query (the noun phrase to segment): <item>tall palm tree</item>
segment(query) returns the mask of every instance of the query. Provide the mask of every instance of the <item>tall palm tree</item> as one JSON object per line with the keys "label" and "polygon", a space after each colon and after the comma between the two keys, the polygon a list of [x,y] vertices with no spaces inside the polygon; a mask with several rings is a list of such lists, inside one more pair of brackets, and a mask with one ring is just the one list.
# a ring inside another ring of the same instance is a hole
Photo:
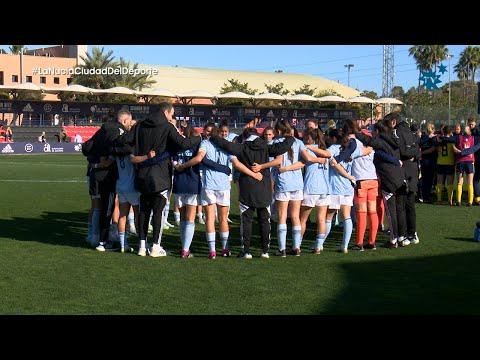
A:
{"label": "tall palm tree", "polygon": [[13,54],[19,54],[22,50],[24,47],[24,45],[13,45],[9,47],[10,52]]}
{"label": "tall palm tree", "polygon": [[465,58],[461,56],[458,62],[454,67],[454,72],[457,73],[458,78],[462,81],[463,87],[464,99],[466,99],[466,83],[468,80],[469,74],[469,70],[466,63],[465,62]]}
{"label": "tall palm tree", "polygon": [[427,45],[427,46],[426,50],[429,55],[429,59],[434,67],[436,73],[437,68],[437,64],[446,59],[449,52],[448,48],[444,45]]}
{"label": "tall palm tree", "polygon": [[420,81],[422,70],[429,70],[429,62],[426,56],[425,49],[425,45],[416,45],[409,48],[409,55],[414,57],[412,58],[414,58],[417,65],[417,69],[419,70],[419,76],[417,92],[419,93],[420,91]]}
{"label": "tall palm tree", "polygon": [[[104,48],[93,47],[92,52],[80,57],[85,63],[78,66],[78,67],[85,70],[94,69],[103,69],[113,65],[113,52],[111,49],[108,53],[104,54]],[[114,86],[114,80],[112,75],[104,74],[82,74],[72,76],[73,78],[72,83],[79,84],[88,87],[102,89],[110,88]]]}
{"label": "tall palm tree", "polygon": [[[141,90],[144,88],[156,83],[156,79],[155,81],[150,74],[128,74],[119,74],[114,76],[115,86],[121,86],[126,87],[133,90]],[[126,61],[124,58],[120,57],[120,61],[113,66],[123,68],[127,68],[133,70],[138,70],[138,63],[134,63],[133,66],[130,61]]]}
{"label": "tall palm tree", "polygon": [[471,75],[472,82],[475,82],[475,73],[480,65],[480,48],[478,47],[468,46],[461,52],[460,56],[459,63],[461,62],[466,67],[468,72],[467,78],[468,80],[468,75]]}

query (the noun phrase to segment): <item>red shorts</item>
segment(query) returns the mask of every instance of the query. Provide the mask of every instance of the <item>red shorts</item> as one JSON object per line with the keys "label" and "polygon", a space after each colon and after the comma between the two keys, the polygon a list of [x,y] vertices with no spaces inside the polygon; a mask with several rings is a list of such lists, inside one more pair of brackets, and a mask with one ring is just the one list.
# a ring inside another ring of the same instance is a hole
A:
{"label": "red shorts", "polygon": [[379,187],[378,180],[361,180],[357,182],[357,186],[355,190],[354,199],[354,203],[364,203],[368,201],[375,201],[379,193]]}

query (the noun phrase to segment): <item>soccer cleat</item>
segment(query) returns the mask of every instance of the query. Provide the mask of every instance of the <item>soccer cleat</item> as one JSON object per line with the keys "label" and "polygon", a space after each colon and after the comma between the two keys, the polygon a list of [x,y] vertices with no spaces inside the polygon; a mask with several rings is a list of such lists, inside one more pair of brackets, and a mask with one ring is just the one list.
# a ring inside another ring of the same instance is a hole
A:
{"label": "soccer cleat", "polygon": [[117,242],[107,242],[105,246],[105,251],[116,251],[120,249],[119,243]]}
{"label": "soccer cleat", "polygon": [[182,257],[184,259],[192,258],[194,257],[193,254],[189,253],[191,252],[189,251],[182,250],[181,258]]}
{"label": "soccer cleat", "polygon": [[197,214],[197,220],[199,224],[205,225],[205,221],[203,216],[198,216]]}
{"label": "soccer cleat", "polygon": [[404,247],[410,245],[410,240],[409,242],[408,238],[404,238],[406,239],[400,240],[399,239],[398,244],[400,247]]}
{"label": "soccer cleat", "polygon": [[233,223],[233,221],[229,218],[227,216],[227,222],[229,223]]}
{"label": "soccer cleat", "polygon": [[146,256],[147,254],[147,249],[145,248],[139,248],[138,254],[136,255],[141,256]]}
{"label": "soccer cleat", "polygon": [[415,235],[408,238],[411,244],[418,244],[420,241],[416,232]]}
{"label": "soccer cleat", "polygon": [[298,248],[293,249],[293,248],[289,251],[289,255],[298,256],[300,256],[301,252],[301,250],[302,249]]}
{"label": "soccer cleat", "polygon": [[149,224],[148,227],[148,232],[153,232],[153,228],[152,224]]}
{"label": "soccer cleat", "polygon": [[175,219],[177,220],[175,220],[175,225],[178,226],[180,225],[180,220]]}
{"label": "soccer cleat", "polygon": [[231,255],[231,253],[228,248],[224,248],[226,249],[223,249],[221,254],[223,258],[224,257],[230,257]]}
{"label": "soccer cleat", "polygon": [[389,248],[398,248],[398,244],[397,241],[394,243],[390,242],[392,241],[387,241],[384,245],[384,247]]}
{"label": "soccer cleat", "polygon": [[251,253],[247,253],[241,252],[239,257],[241,258],[239,259],[252,259],[252,257]]}
{"label": "soccer cleat", "polygon": [[105,246],[106,246],[105,243],[101,242],[100,242],[98,246],[96,248],[97,251],[101,251],[102,252],[106,251]]}
{"label": "soccer cleat", "polygon": [[357,245],[353,245],[351,248],[351,250],[359,251],[363,252],[361,251],[364,251],[364,249],[363,245],[361,245],[355,244]]}
{"label": "soccer cleat", "polygon": [[215,251],[211,251],[209,254],[209,259],[216,259],[216,253]]}
{"label": "soccer cleat", "polygon": [[312,251],[312,253],[316,255],[320,255],[323,250],[323,246],[322,248],[314,248]]}
{"label": "soccer cleat", "polygon": [[337,250],[337,252],[347,254],[348,252],[348,248],[341,248]]}
{"label": "soccer cleat", "polygon": [[163,249],[163,247],[158,244],[154,244],[151,250],[150,255],[152,257],[163,257],[167,256],[167,252]]}
{"label": "soccer cleat", "polygon": [[278,250],[275,254],[276,256],[280,256],[284,258],[286,257],[286,250],[284,249],[282,250]]}
{"label": "soccer cleat", "polygon": [[269,256],[268,251],[267,253],[263,253],[261,254],[261,258],[268,259],[269,259]]}
{"label": "soccer cleat", "polygon": [[368,243],[364,245],[364,249],[372,250],[376,250],[376,245],[375,243],[373,244]]}
{"label": "soccer cleat", "polygon": [[172,228],[174,228],[174,225],[173,225],[166,220],[165,219],[164,226],[164,230],[165,228],[165,227]]}

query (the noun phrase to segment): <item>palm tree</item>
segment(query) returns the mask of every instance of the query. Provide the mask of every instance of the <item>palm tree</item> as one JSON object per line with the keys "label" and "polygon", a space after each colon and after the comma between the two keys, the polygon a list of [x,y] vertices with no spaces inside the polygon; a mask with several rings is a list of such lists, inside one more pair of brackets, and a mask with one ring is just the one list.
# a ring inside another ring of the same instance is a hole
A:
{"label": "palm tree", "polygon": [[466,99],[466,83],[468,80],[469,74],[469,70],[466,63],[465,62],[465,58],[461,57],[460,58],[458,62],[454,67],[454,72],[458,74],[457,75],[460,81],[462,82],[463,86],[464,99]]}
{"label": "palm tree", "polygon": [[460,56],[459,63],[463,63],[466,68],[468,73],[467,78],[468,80],[468,75],[471,75],[472,82],[475,82],[475,73],[480,65],[480,48],[478,47],[468,46],[461,52]]}
{"label": "palm tree", "polygon": [[434,67],[436,73],[437,68],[437,64],[446,59],[448,54],[449,54],[448,48],[444,45],[426,45],[426,50],[429,55],[429,59]]}
{"label": "palm tree", "polygon": [[[144,90],[142,89],[156,83],[156,81],[148,74],[123,74],[115,75],[114,78],[115,86],[121,86],[126,87],[133,90]],[[138,63],[134,63],[133,66],[130,61],[126,61],[124,58],[120,57],[120,61],[113,66],[121,68],[127,68],[133,70],[133,71],[138,70]]]}
{"label": "palm tree", "polygon": [[[83,71],[91,69],[103,69],[112,66],[114,57],[112,49],[104,55],[104,48],[93,47],[92,52],[80,57],[85,63],[77,67],[83,69]],[[102,89],[110,88],[114,86],[114,80],[112,75],[104,74],[91,74],[89,73],[85,74],[81,73],[78,75],[74,75],[73,78],[72,83],[79,84],[88,87]]]}
{"label": "palm tree", "polygon": [[24,47],[24,45],[13,45],[9,47],[10,52],[13,54],[19,54],[22,50]]}
{"label": "palm tree", "polygon": [[420,91],[420,79],[422,74],[422,70],[429,70],[429,62],[426,56],[425,51],[425,45],[416,45],[409,48],[409,54],[411,57],[412,55],[415,60],[417,65],[417,69],[419,70],[419,76],[417,92],[418,94]]}

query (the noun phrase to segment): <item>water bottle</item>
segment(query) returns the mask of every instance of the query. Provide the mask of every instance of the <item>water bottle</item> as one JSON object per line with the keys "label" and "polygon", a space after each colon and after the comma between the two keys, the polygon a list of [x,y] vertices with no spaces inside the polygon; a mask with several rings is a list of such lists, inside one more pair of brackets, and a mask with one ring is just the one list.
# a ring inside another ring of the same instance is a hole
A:
{"label": "water bottle", "polygon": [[476,223],[476,228],[474,234],[474,239],[472,240],[479,242],[480,242],[480,221]]}

